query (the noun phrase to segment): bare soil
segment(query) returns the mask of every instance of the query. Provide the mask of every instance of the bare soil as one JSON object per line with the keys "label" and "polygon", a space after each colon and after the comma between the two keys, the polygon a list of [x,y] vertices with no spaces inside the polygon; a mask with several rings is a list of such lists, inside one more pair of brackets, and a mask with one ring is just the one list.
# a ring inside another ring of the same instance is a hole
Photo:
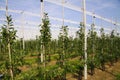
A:
{"label": "bare soil", "polygon": [[[92,76],[88,74],[88,79],[86,80],[115,80],[115,75],[118,73],[120,73],[120,59],[118,62],[114,63],[113,67],[112,65],[111,67],[109,63],[108,63],[105,65],[106,69],[107,70],[103,71],[101,69],[95,68],[95,74]],[[78,80],[78,79],[77,76],[78,78],[77,74],[73,74],[69,73],[68,75],[67,73],[67,80]],[[25,71],[29,70],[29,67],[28,66],[25,66],[21,67],[22,72],[23,71]],[[50,66],[50,65],[54,65],[57,63],[55,62],[57,61],[53,60],[47,64]],[[76,57],[72,59],[68,59],[71,60],[75,60],[80,58],[78,57]],[[30,57],[26,59],[37,58],[36,56],[35,56],[34,57]],[[33,66],[37,66],[37,64],[33,64],[35,65],[31,65]],[[81,79],[84,80],[84,77]]]}
{"label": "bare soil", "polygon": [[[96,68],[95,70],[95,74],[92,76],[88,74],[88,79],[86,80],[115,80],[115,75],[118,73],[120,73],[120,61],[116,62],[118,63],[114,63],[114,66],[109,66],[107,63],[105,67],[107,68],[105,69],[107,70],[103,71],[101,70]],[[76,75],[76,77],[71,74],[67,74],[67,80],[78,80],[77,77]],[[84,80],[84,76],[83,79],[81,80]]]}

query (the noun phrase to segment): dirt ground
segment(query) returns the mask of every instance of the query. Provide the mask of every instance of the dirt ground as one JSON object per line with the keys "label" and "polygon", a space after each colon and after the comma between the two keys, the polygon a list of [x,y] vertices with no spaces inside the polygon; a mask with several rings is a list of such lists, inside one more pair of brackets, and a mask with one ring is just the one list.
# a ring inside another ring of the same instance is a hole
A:
{"label": "dirt ground", "polygon": [[[113,64],[115,65],[110,67],[107,63],[106,68],[106,69],[107,70],[103,71],[99,69],[95,69],[95,74],[93,76],[89,75],[88,74],[88,79],[86,80],[115,80],[115,74],[120,73],[120,61],[116,63]],[[67,74],[67,80],[79,80],[76,78],[72,76],[74,75],[71,74]],[[81,80],[84,80],[84,76],[83,79]]]}
{"label": "dirt ground", "polygon": [[[88,74],[88,79],[86,80],[115,80],[115,74],[120,73],[120,60],[117,62],[113,64],[115,65],[111,66],[110,66],[108,62],[105,66],[107,68],[105,69],[107,70],[103,71],[99,69],[96,68],[95,70],[95,74],[92,76]],[[78,77],[74,75],[69,73],[68,75],[67,73],[67,80],[79,80],[76,78]],[[52,61],[47,65],[55,65],[56,61]],[[24,66],[21,68],[26,70],[26,67]],[[73,60],[80,58],[79,57],[75,58],[70,60]],[[84,76],[83,79],[81,80],[84,80]],[[31,58],[30,57],[30,59],[31,59]]]}

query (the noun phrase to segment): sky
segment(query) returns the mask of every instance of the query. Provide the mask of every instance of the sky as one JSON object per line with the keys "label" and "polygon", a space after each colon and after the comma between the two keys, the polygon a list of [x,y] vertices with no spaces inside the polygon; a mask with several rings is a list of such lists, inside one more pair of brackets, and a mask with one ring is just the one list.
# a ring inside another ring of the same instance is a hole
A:
{"label": "sky", "polygon": [[[18,32],[17,33],[18,38],[22,38],[24,34],[24,38],[27,39],[35,39],[36,37],[36,35],[40,35],[39,31],[40,27],[38,26],[41,22],[40,14],[41,10],[40,11],[41,7],[40,0],[8,0],[8,9],[17,10],[21,11],[22,12],[18,13],[9,12],[9,15],[13,15],[12,16],[14,23],[15,30],[16,28]],[[86,0],[86,10],[94,13],[103,17],[116,21],[120,23],[120,0]],[[45,0],[44,3],[44,12],[48,13],[48,14],[50,21],[51,25],[50,23],[51,28],[52,38],[57,38],[58,34],[59,36],[61,25],[62,27],[62,21],[52,20],[54,19],[52,18],[59,18],[62,20],[62,6],[51,3],[48,1],[54,1],[58,3],[62,3],[62,0]],[[64,19],[66,20],[75,21],[73,22],[78,22],[77,24],[71,23],[65,21],[65,24],[63,25],[67,25],[69,28],[69,36],[75,36],[75,32],[80,28],[79,23],[82,22],[82,12],[80,12],[73,10],[69,9],[65,7],[64,10]],[[95,18],[96,30],[97,31],[102,27],[106,29],[105,30],[106,34],[107,32],[109,33],[112,29],[116,29],[118,33],[119,31],[120,33],[120,26],[116,26],[112,24],[97,18]],[[65,5],[70,4],[78,8],[82,8],[82,0],[65,0],[64,6]],[[1,11],[0,9],[0,22],[0,26],[5,23],[4,20],[1,20],[2,19],[5,19],[5,11]],[[92,16],[87,15],[87,24],[90,24],[90,26],[93,22]],[[0,8],[5,8],[5,0],[0,0]],[[34,16],[26,13],[24,12],[29,12],[35,14],[37,14],[37,16]],[[89,25],[88,27],[87,25],[87,29],[90,29]],[[21,13],[23,12],[24,14]],[[101,27],[97,27],[98,26],[99,26]]]}

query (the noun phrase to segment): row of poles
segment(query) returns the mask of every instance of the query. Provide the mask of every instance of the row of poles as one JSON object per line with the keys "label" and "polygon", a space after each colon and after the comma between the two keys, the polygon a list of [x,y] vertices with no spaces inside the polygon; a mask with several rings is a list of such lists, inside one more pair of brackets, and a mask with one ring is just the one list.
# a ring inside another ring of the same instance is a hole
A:
{"label": "row of poles", "polygon": [[[84,79],[87,80],[87,39],[86,24],[86,0],[82,0],[82,5],[83,3],[82,7],[83,5],[83,19],[84,33],[84,53],[85,57],[84,72]],[[22,20],[23,22],[22,27],[22,31],[23,35],[22,33],[22,37],[23,51],[25,49],[24,36],[24,21],[23,16],[24,18],[24,12],[21,12],[22,16]],[[41,18],[41,25],[43,25],[42,20],[43,18],[44,20],[44,1],[42,0],[40,0],[41,5],[40,9],[41,7],[40,11],[41,9],[41,14],[40,12],[41,16],[40,14]],[[45,46],[41,45],[41,50],[42,48],[41,55],[41,62],[44,62],[45,60],[44,53],[45,55],[44,47]],[[65,1],[63,0],[62,1],[62,28],[64,25],[64,5]],[[8,48],[9,54],[8,52],[9,56],[9,60],[11,64],[11,57],[10,44],[8,44]],[[6,17],[8,17],[8,0],[6,0]],[[93,25],[94,23],[94,17],[95,19],[94,13],[92,17],[93,17]],[[13,76],[13,74],[12,70],[10,70],[11,76]],[[9,25],[7,25],[7,32],[9,29]],[[42,41],[41,42],[42,44]],[[63,52],[64,54],[64,51]]]}
{"label": "row of poles", "polygon": [[[87,40],[86,27],[86,1],[84,0],[82,0],[83,8],[83,18],[84,32],[84,52],[85,58],[84,71],[84,79],[87,80]],[[41,18],[41,25],[43,25],[42,20],[43,18],[44,20],[44,1],[42,0],[40,0],[41,4],[41,16],[40,14]],[[63,19],[62,24],[62,28],[64,25],[64,5],[65,1],[63,0],[62,1],[62,17]],[[41,53],[41,61],[42,63],[45,59],[44,55],[45,53],[44,54],[44,49],[42,49],[43,51]],[[43,44],[42,46],[41,44],[41,48],[44,48]],[[63,33],[63,35],[64,35],[64,34]],[[42,43],[42,42],[41,41],[41,43]],[[63,52],[64,54],[64,51]]]}
{"label": "row of poles", "polygon": [[[84,51],[85,59],[84,72],[84,76],[85,80],[87,80],[87,41],[86,28],[86,7],[85,0],[83,0],[82,4],[83,2],[83,18],[84,32]],[[42,20],[43,18],[44,20],[44,1],[42,0],[40,0],[41,4],[41,16],[40,14],[41,18],[41,25],[43,25]],[[45,54],[44,47],[45,46],[41,45],[41,47],[43,50],[41,52],[41,61],[42,63],[45,59],[44,54]],[[62,0],[62,15],[63,21],[62,26],[64,26],[64,2],[66,1]],[[8,50],[10,65],[12,63],[11,58],[10,44],[9,42],[8,45]],[[6,0],[6,17],[8,17],[8,0]],[[13,75],[12,68],[10,68],[10,72],[12,80],[13,80]],[[23,34],[23,51],[25,47],[24,42],[24,31]],[[9,29],[9,25],[7,25],[7,32]],[[42,41],[40,42],[42,43]]]}
{"label": "row of poles", "polygon": [[[82,4],[83,10],[83,19],[84,33],[84,51],[85,59],[84,72],[84,76],[85,80],[87,80],[87,37],[86,24],[86,0],[82,0],[82,2],[83,6]],[[41,10],[40,14],[41,18],[41,25],[43,25],[42,20],[43,18],[44,20],[44,0],[40,0],[41,5],[40,10]],[[64,6],[65,0],[62,0],[62,26],[64,26]],[[41,62],[45,61],[44,53],[45,55],[44,47],[45,46],[41,45],[41,49],[43,49],[41,52]],[[22,31],[23,35],[22,33],[23,38],[22,36],[22,40],[23,44],[22,42],[23,46],[23,51],[25,49],[24,36],[24,22],[23,23],[22,28],[23,33]],[[9,58],[11,64],[11,57],[10,44],[8,44]],[[8,17],[8,0],[6,0],[6,17]],[[24,21],[23,17],[24,17],[24,12],[20,13],[22,14],[22,22],[23,20]],[[9,29],[9,25],[7,25],[7,32]],[[10,71],[12,75],[12,73],[14,72]],[[93,18],[94,20],[94,16],[93,14]],[[42,41],[41,42],[42,44]],[[64,54],[64,51],[63,52]]]}

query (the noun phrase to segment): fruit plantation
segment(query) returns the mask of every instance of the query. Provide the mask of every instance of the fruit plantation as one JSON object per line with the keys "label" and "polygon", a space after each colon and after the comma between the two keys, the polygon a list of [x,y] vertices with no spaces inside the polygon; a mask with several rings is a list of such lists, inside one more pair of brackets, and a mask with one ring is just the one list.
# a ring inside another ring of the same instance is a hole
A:
{"label": "fruit plantation", "polygon": [[[39,33],[42,35],[36,36],[36,39],[30,40],[25,40],[23,45],[23,39],[17,39],[18,36],[16,36],[17,30],[15,30],[14,26],[14,22],[11,15],[7,15],[6,17],[5,24],[3,24],[0,28],[0,75],[1,75],[0,79],[7,80],[69,80],[69,76],[73,77],[77,80],[82,80],[84,76],[84,65],[85,63],[84,46],[85,35],[84,32],[85,27],[82,21],[79,25],[79,29],[75,34],[77,35],[74,37],[70,37],[68,34],[69,26],[65,25],[66,26],[61,26],[60,32],[58,36],[58,39],[53,39],[51,35],[49,15],[50,14],[44,13],[44,17],[42,20],[42,24],[35,27],[40,27]],[[96,73],[96,69],[98,69],[104,72],[108,67],[105,66],[113,67],[116,63],[120,61],[120,35],[115,30],[111,30],[111,34],[106,34],[103,27],[98,32],[95,27],[96,24],[93,22],[87,34],[87,72],[89,76],[93,76],[98,73]],[[114,80],[120,80],[120,73],[112,73],[116,76]]]}

